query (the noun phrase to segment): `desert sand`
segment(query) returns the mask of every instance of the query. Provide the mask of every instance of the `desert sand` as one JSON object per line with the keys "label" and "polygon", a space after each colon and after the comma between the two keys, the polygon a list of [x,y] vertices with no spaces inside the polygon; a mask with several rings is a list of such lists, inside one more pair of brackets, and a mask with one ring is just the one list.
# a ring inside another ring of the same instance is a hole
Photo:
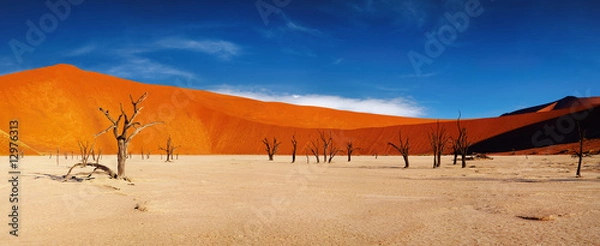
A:
{"label": "desert sand", "polygon": [[[21,161],[20,192],[20,226],[18,239],[9,235],[8,218],[4,217],[0,242],[12,245],[90,245],[400,245],[600,245],[600,157],[584,158],[583,178],[575,179],[576,159],[569,156],[497,156],[492,160],[469,161],[466,169],[451,165],[451,156],[444,156],[441,169],[431,169],[431,156],[411,156],[411,168],[405,170],[400,156],[355,156],[350,164],[341,155],[331,164],[307,164],[305,156],[299,156],[296,164],[290,164],[290,156],[275,156],[275,161],[268,163],[266,155],[246,156],[181,156],[174,163],[165,163],[156,155],[145,161],[135,156],[127,162],[127,174],[134,182],[112,180],[101,174],[95,174],[93,180],[61,182],[60,178],[76,160],[62,158],[58,167],[55,159],[42,156],[27,156]],[[2,182],[0,192],[6,197],[10,192],[9,183]],[[1,199],[2,213],[11,213],[7,199]],[[102,163],[112,166],[116,156],[104,156]],[[8,165],[2,165],[1,172],[8,178]],[[2,162],[7,163],[7,157],[1,157]],[[74,170],[81,173],[90,169]]]}

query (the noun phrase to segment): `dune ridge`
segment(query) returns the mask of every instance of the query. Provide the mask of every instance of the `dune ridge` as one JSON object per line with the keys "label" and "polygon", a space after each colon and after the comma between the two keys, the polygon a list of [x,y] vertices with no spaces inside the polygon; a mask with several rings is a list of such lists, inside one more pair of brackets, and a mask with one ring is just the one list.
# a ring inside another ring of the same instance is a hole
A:
{"label": "dune ridge", "polygon": [[[77,141],[92,141],[93,135],[108,127],[109,122],[97,109],[101,107],[113,113],[119,112],[119,103],[123,103],[125,110],[131,112],[129,96],[137,97],[148,91],[149,96],[143,104],[144,108],[138,119],[142,123],[161,121],[165,123],[147,129],[134,139],[129,149],[132,154],[139,154],[143,150],[157,155],[159,145],[163,145],[167,137],[171,136],[176,144],[180,144],[179,154],[264,154],[261,138],[277,138],[283,142],[278,153],[291,154],[290,138],[295,135],[299,143],[298,155],[304,155],[309,142],[318,137],[318,130],[331,131],[335,144],[342,149],[345,142],[352,140],[361,150],[359,154],[367,155],[382,154],[396,154],[387,146],[387,142],[397,141],[398,130],[411,138],[411,154],[427,154],[430,150],[426,134],[436,123],[437,119],[423,119],[350,112],[330,109],[260,101],[198,90],[184,89],[171,86],[144,84],[94,72],[85,71],[70,65],[60,64],[53,66],[0,76],[0,84],[4,89],[0,93],[5,100],[0,103],[0,122],[7,122],[0,130],[6,130],[11,119],[20,120],[21,140],[30,147],[25,151],[43,154],[55,152],[58,147],[65,152],[77,152]],[[462,125],[468,128],[471,141],[478,142],[530,125],[558,118],[576,111],[600,105],[598,98],[578,99],[579,106],[569,107],[563,102],[546,105],[531,112],[522,112],[494,118],[462,120]],[[112,136],[106,134],[97,139],[97,147],[102,149],[104,153],[111,154],[116,152],[116,145]],[[457,133],[455,120],[447,119],[439,121],[452,136]],[[7,154],[7,149],[0,149],[0,154]],[[598,114],[598,109],[591,114]]]}

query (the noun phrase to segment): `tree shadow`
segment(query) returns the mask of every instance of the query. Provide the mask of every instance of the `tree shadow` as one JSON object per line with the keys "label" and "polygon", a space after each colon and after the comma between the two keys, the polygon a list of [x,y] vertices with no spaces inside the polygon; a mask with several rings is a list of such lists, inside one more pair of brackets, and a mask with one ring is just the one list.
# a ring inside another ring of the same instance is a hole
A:
{"label": "tree shadow", "polygon": [[328,168],[344,168],[361,169],[405,169],[404,167],[398,166],[331,166]]}
{"label": "tree shadow", "polygon": [[78,175],[84,175],[88,176],[92,173],[78,173],[73,175],[72,174],[70,179],[65,179],[65,175],[59,175],[44,173],[33,173],[34,177],[34,179],[38,179],[45,178],[55,181],[64,182],[83,182],[83,181],[95,179],[95,177],[90,177],[80,178],[75,176]]}

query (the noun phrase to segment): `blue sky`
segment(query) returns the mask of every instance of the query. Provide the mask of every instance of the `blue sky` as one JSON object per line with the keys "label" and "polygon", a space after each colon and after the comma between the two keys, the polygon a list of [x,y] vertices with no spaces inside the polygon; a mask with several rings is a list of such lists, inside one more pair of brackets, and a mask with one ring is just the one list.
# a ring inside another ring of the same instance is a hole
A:
{"label": "blue sky", "polygon": [[[147,83],[174,85],[244,96],[269,101],[279,101],[385,114],[435,118],[455,118],[459,109],[466,118],[492,117],[521,108],[553,101],[568,95],[595,97],[600,74],[600,1],[468,0],[396,0],[317,1],[309,0],[187,1],[150,1],[49,0],[60,6],[53,11],[44,1],[1,1],[0,75],[60,63],[72,64],[81,68]],[[28,21],[46,37],[36,36]],[[62,4],[68,4],[68,12]]]}

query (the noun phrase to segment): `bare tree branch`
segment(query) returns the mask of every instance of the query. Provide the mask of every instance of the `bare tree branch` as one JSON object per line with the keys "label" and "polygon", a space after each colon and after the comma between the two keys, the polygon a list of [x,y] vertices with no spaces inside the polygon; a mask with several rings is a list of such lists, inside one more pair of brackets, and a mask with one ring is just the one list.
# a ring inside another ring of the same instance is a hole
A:
{"label": "bare tree branch", "polygon": [[139,127],[135,127],[135,131],[128,137],[126,141],[128,142],[131,141],[132,138],[144,129],[151,126],[159,124],[164,124],[164,122],[160,121],[156,122],[149,123]]}

